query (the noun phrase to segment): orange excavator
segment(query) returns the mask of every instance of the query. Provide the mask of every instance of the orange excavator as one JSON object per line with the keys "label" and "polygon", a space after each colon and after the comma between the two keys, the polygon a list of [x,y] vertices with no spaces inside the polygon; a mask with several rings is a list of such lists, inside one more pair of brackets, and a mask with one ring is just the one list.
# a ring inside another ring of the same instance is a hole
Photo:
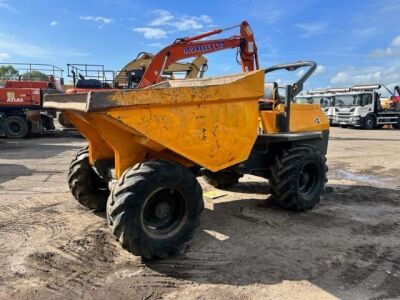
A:
{"label": "orange excavator", "polygon": [[[240,58],[243,72],[252,71],[259,68],[257,49],[253,32],[247,21],[243,21],[240,25],[235,26],[224,29],[217,29],[191,37],[181,38],[176,39],[174,43],[168,46],[155,55],[141,77],[137,88],[143,88],[155,84],[161,81],[163,71],[171,64],[182,59],[193,57],[232,48],[237,48]],[[240,27],[240,35],[235,35],[229,38],[210,40],[202,40],[204,38],[221,33],[236,27]]]}

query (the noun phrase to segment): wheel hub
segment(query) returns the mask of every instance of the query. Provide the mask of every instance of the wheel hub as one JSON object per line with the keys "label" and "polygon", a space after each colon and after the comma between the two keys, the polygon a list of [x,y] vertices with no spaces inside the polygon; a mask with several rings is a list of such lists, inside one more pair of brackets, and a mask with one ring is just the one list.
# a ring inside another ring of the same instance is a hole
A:
{"label": "wheel hub", "polygon": [[185,206],[184,199],[181,194],[181,193],[176,190],[167,188],[156,191],[151,197],[149,197],[144,206],[142,214],[142,221],[145,229],[151,234],[162,237],[169,234],[178,228],[183,221],[185,212]]}
{"label": "wheel hub", "polygon": [[157,205],[155,209],[155,214],[158,219],[163,220],[167,219],[171,212],[171,210],[169,204],[165,202],[162,202]]}
{"label": "wheel hub", "polygon": [[310,174],[308,173],[302,172],[301,175],[300,180],[303,185],[307,185],[309,183],[310,179]]}
{"label": "wheel hub", "polygon": [[19,124],[16,123],[12,123],[10,126],[10,127],[13,132],[17,132],[21,129],[20,128]]}
{"label": "wheel hub", "polygon": [[315,164],[311,163],[306,163],[308,164],[304,165],[299,177],[299,189],[302,194],[307,194],[312,193],[312,192],[317,184],[318,178],[318,169]]}

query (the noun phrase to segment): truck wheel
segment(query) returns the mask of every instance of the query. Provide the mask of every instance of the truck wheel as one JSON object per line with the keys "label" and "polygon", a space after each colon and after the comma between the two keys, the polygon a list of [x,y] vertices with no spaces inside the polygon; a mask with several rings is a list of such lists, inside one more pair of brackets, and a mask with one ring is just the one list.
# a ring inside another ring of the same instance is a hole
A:
{"label": "truck wheel", "polygon": [[398,123],[394,124],[392,124],[392,127],[395,129],[400,129],[400,120]]}
{"label": "truck wheel", "polygon": [[242,177],[240,174],[232,170],[225,170],[217,172],[212,172],[208,170],[206,170],[203,176],[203,179],[209,184],[217,188],[222,187],[228,187],[238,183],[240,177]]}
{"label": "truck wheel", "polygon": [[327,169],[325,156],[317,149],[309,145],[299,145],[283,151],[280,155],[276,155],[275,160],[275,164],[271,167],[269,180],[273,197],[276,204],[286,209],[298,211],[304,211],[312,209],[319,201],[321,192],[324,190],[324,186],[327,180],[326,175]]}
{"label": "truck wheel", "polygon": [[77,152],[77,154],[71,162],[68,178],[68,182],[71,193],[78,202],[88,208],[97,211],[105,211],[107,200],[109,193],[108,186],[95,172],[89,162],[89,154],[88,147],[85,147]]}
{"label": "truck wheel", "polygon": [[376,124],[375,117],[373,115],[369,115],[365,118],[364,125],[364,129],[369,130],[374,129],[376,128]]}
{"label": "truck wheel", "polygon": [[10,116],[6,118],[5,123],[5,133],[7,138],[12,138],[19,139],[23,138],[27,136],[29,132],[29,126],[27,120],[22,116]]}
{"label": "truck wheel", "polygon": [[156,257],[164,258],[180,249],[184,243],[191,239],[195,229],[199,223],[199,218],[204,206],[201,187],[193,173],[179,164],[164,160],[153,160],[137,164],[125,172],[115,185],[107,203],[107,219],[113,233],[123,248],[136,255],[149,259]]}

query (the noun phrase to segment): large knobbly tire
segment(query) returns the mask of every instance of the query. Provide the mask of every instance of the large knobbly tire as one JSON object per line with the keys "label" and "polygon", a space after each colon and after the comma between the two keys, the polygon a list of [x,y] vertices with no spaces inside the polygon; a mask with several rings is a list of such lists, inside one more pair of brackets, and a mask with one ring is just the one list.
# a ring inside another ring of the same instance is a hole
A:
{"label": "large knobbly tire", "polygon": [[203,176],[203,179],[209,184],[217,188],[220,188],[229,187],[239,182],[239,178],[243,177],[239,173],[232,170],[223,170],[215,173],[208,170],[206,170]]}
{"label": "large knobbly tire", "polygon": [[153,160],[140,163],[129,169],[124,173],[115,185],[107,203],[107,218],[113,234],[124,248],[134,254],[149,259],[156,257],[164,258],[180,249],[184,243],[191,239],[195,229],[199,223],[199,218],[204,206],[201,187],[193,173],[186,168],[174,162],[163,160]]}
{"label": "large knobbly tire", "polygon": [[107,200],[109,193],[108,186],[95,172],[89,162],[89,152],[87,147],[80,150],[71,162],[68,178],[68,183],[72,194],[77,201],[88,208],[97,211],[105,211]]}
{"label": "large knobbly tire", "polygon": [[281,153],[275,156],[275,162],[270,171],[270,176],[269,180],[273,197],[275,203],[284,208],[297,211],[305,211],[313,208],[320,201],[320,194],[324,191],[324,186],[327,180],[326,175],[328,169],[326,165],[326,157],[316,148],[309,145],[297,145],[288,149],[284,149]]}
{"label": "large knobbly tire", "polygon": [[14,138],[19,139],[23,138],[27,136],[29,132],[29,126],[27,120],[22,116],[18,116],[14,115],[16,116],[10,116],[6,118],[5,123],[5,133],[7,138]]}
{"label": "large knobbly tire", "polygon": [[393,124],[392,125],[393,129],[400,129],[400,121],[397,122],[399,123]]}

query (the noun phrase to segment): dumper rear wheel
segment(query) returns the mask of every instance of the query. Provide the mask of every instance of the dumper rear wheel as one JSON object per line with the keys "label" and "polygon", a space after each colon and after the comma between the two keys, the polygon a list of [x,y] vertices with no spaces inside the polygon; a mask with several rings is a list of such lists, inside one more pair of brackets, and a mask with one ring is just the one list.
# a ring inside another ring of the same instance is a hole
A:
{"label": "dumper rear wheel", "polygon": [[134,254],[149,259],[156,257],[164,258],[180,249],[184,243],[191,239],[195,229],[199,223],[199,218],[204,206],[201,187],[193,173],[186,168],[176,163],[163,160],[153,160],[140,163],[126,171],[115,185],[107,203],[107,218],[113,234],[124,248]]}
{"label": "dumper rear wheel", "polygon": [[74,198],[81,204],[90,209],[98,211],[105,211],[109,191],[107,183],[102,180],[93,169],[89,162],[89,154],[88,147],[84,148],[79,150],[75,157],[71,162],[68,178],[69,187]]}
{"label": "dumper rear wheel", "polygon": [[224,170],[217,172],[212,172],[208,170],[206,170],[203,176],[204,180],[211,185],[217,188],[224,187],[228,187],[239,182],[241,175],[233,170]]}
{"label": "dumper rear wheel", "polygon": [[326,175],[327,169],[325,155],[322,154],[320,150],[309,145],[299,145],[283,150],[281,154],[276,155],[274,165],[271,167],[269,181],[271,186],[271,190],[275,203],[284,208],[297,211],[303,211],[311,209],[318,203],[326,181]]}

